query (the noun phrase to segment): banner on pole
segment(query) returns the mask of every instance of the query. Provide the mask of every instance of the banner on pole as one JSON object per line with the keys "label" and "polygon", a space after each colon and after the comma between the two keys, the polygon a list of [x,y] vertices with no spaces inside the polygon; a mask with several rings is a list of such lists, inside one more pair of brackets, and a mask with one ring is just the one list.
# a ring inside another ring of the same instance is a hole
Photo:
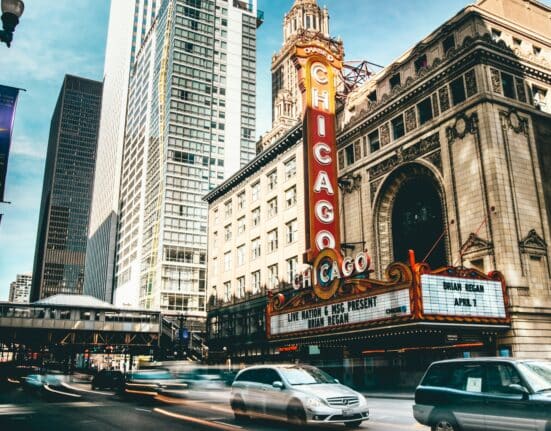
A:
{"label": "banner on pole", "polygon": [[13,125],[15,114],[16,105],[19,89],[0,85],[0,202],[4,200],[5,183],[7,174],[8,157],[10,148]]}

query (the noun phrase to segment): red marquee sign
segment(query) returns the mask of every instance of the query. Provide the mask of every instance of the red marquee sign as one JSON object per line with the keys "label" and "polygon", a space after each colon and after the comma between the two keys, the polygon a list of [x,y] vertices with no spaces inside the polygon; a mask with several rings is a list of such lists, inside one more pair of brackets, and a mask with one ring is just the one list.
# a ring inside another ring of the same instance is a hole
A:
{"label": "red marquee sign", "polygon": [[312,41],[306,45],[297,45],[294,60],[299,72],[300,87],[303,93],[304,119],[304,160],[306,176],[305,180],[306,216],[306,246],[305,261],[312,263],[323,249],[340,249],[340,230],[338,196],[335,124],[335,81],[337,73],[342,67],[342,61],[321,44]]}

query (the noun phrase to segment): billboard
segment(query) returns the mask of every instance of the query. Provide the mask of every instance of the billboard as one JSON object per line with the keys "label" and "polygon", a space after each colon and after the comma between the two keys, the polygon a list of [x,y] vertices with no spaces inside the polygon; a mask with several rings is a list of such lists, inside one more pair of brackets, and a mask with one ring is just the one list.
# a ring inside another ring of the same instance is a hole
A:
{"label": "billboard", "polygon": [[7,174],[8,157],[10,148],[13,124],[16,105],[19,89],[0,85],[0,202],[4,200],[5,182]]}

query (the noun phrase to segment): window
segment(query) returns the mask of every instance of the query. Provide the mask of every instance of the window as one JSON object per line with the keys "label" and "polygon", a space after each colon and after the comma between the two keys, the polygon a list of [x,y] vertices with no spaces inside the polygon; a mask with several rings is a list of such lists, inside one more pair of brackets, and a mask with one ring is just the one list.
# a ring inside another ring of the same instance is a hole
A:
{"label": "window", "polygon": [[270,190],[274,190],[277,184],[277,171],[275,170],[271,172],[270,172],[267,177],[268,177],[268,189]]}
{"label": "window", "polygon": [[389,79],[390,88],[392,89],[400,85],[401,81],[400,80],[400,74],[398,73],[394,75]]}
{"label": "window", "polygon": [[236,251],[237,257],[237,265],[240,266],[244,264],[245,262],[245,246],[244,244],[240,246],[239,246]]}
{"label": "window", "polygon": [[231,251],[224,253],[224,271],[230,271],[231,269],[232,260],[231,257]]}
{"label": "window", "polygon": [[286,208],[289,208],[297,204],[297,195],[296,186],[294,186],[287,190],[286,190],[285,194]]}
{"label": "window", "polygon": [[375,129],[375,131],[369,134],[368,137],[370,153],[372,153],[376,151],[380,148],[379,131]]}
{"label": "window", "polygon": [[273,217],[277,215],[277,209],[278,211],[277,204],[277,197],[268,201],[268,218]]}
{"label": "window", "polygon": [[237,195],[237,205],[240,210],[244,208],[245,204],[245,197],[246,199],[245,191],[242,192]]}
{"label": "window", "polygon": [[345,147],[344,151],[346,160],[346,164],[349,165],[353,164],[355,160],[354,159],[354,146],[355,145],[351,144],[346,147]]}
{"label": "window", "polygon": [[295,255],[295,257],[288,259],[287,260],[287,278],[289,283],[294,283],[294,279],[297,273],[298,262],[298,258]]}
{"label": "window", "polygon": [[244,298],[245,296],[245,278],[244,276],[237,278],[237,297],[240,298]]}
{"label": "window", "polygon": [[239,235],[244,233],[246,229],[246,225],[245,216],[241,216],[237,221],[237,223],[238,235]]}
{"label": "window", "polygon": [[296,160],[297,159],[293,158],[285,162],[285,178],[288,179],[295,176],[296,174]]}
{"label": "window", "polygon": [[278,287],[279,285],[278,270],[278,266],[279,265],[275,264],[268,267],[269,277],[268,284],[268,288],[270,289],[274,289]]}
{"label": "window", "polygon": [[377,102],[377,94],[376,90],[374,90],[370,92],[367,97],[369,101],[373,102]]}
{"label": "window", "polygon": [[251,260],[255,260],[261,256],[261,248],[260,237],[256,237],[258,238],[253,239],[251,243]]}
{"label": "window", "polygon": [[251,277],[252,293],[255,294],[259,293],[261,291],[260,278],[260,271],[256,271],[251,273]]}
{"label": "window", "polygon": [[268,232],[267,237],[268,248],[268,252],[272,252],[278,249],[278,231],[279,230],[275,229],[273,230]]}
{"label": "window", "polygon": [[228,281],[224,283],[224,301],[226,302],[230,301],[232,295],[231,288],[231,281]]}
{"label": "window", "polygon": [[418,73],[422,68],[426,68],[428,65],[427,57],[426,54],[424,54],[420,56],[414,61],[414,65],[416,73]]}
{"label": "window", "polygon": [[497,42],[500,38],[502,33],[501,32],[500,30],[494,29],[492,27],[491,31],[491,35],[493,40]]}
{"label": "window", "polygon": [[464,85],[463,78],[462,76],[451,82],[450,87],[452,98],[452,102],[454,106],[466,100],[466,95]]}
{"label": "window", "polygon": [[444,39],[442,44],[444,52],[444,54],[447,54],[451,49],[455,48],[455,42],[453,34],[451,35],[450,35]]}
{"label": "window", "polygon": [[231,217],[232,213],[232,200],[228,201],[224,204],[224,210],[225,218],[227,218]]}
{"label": "window", "polygon": [[501,394],[505,395],[518,394],[515,390],[512,390],[509,386],[513,384],[519,385],[523,385],[522,381],[519,374],[511,364],[488,363],[487,366],[487,382],[484,392],[496,394]]}
{"label": "window", "polygon": [[260,206],[252,211],[252,223],[253,227],[259,226],[260,222]]}
{"label": "window", "polygon": [[232,231],[231,224],[224,226],[224,235],[225,241],[227,241],[231,240],[232,235]]}
{"label": "window", "polygon": [[503,73],[502,71],[501,76],[501,77],[503,93],[506,97],[514,99],[516,98],[515,90],[514,77],[507,73]]}
{"label": "window", "polygon": [[418,111],[419,115],[419,121],[421,125],[425,123],[433,118],[432,104],[430,96],[419,103],[417,106]]}
{"label": "window", "polygon": [[251,198],[253,202],[258,200],[260,196],[260,181],[257,181],[257,182],[251,185]]}
{"label": "window", "polygon": [[391,121],[393,133],[393,139],[396,140],[403,136],[404,136],[405,132],[404,125],[403,117],[404,116],[400,115],[399,116],[395,118]]}
{"label": "window", "polygon": [[297,221],[296,219],[286,223],[286,233],[287,243],[292,243],[296,241],[297,239],[297,234],[298,226]]}

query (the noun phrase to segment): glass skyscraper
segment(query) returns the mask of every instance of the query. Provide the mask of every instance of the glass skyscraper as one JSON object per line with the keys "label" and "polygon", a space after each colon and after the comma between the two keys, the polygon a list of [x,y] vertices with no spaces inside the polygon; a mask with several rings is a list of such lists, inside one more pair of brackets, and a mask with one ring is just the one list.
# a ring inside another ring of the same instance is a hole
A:
{"label": "glass skyscraper", "polygon": [[89,216],[101,104],[102,90],[102,83],[79,77],[66,75],[57,102],[51,122],[43,186],[32,280],[31,302],[59,293],[71,293],[78,294],[83,292],[84,268]]}
{"label": "glass skyscraper", "polygon": [[207,223],[207,204],[201,199],[205,194],[251,160],[255,154],[255,88],[257,11],[255,1],[199,0],[162,0],[155,22],[147,33],[131,67],[124,144],[122,155],[115,259],[114,302],[120,306],[140,306],[193,317],[205,317]]}

